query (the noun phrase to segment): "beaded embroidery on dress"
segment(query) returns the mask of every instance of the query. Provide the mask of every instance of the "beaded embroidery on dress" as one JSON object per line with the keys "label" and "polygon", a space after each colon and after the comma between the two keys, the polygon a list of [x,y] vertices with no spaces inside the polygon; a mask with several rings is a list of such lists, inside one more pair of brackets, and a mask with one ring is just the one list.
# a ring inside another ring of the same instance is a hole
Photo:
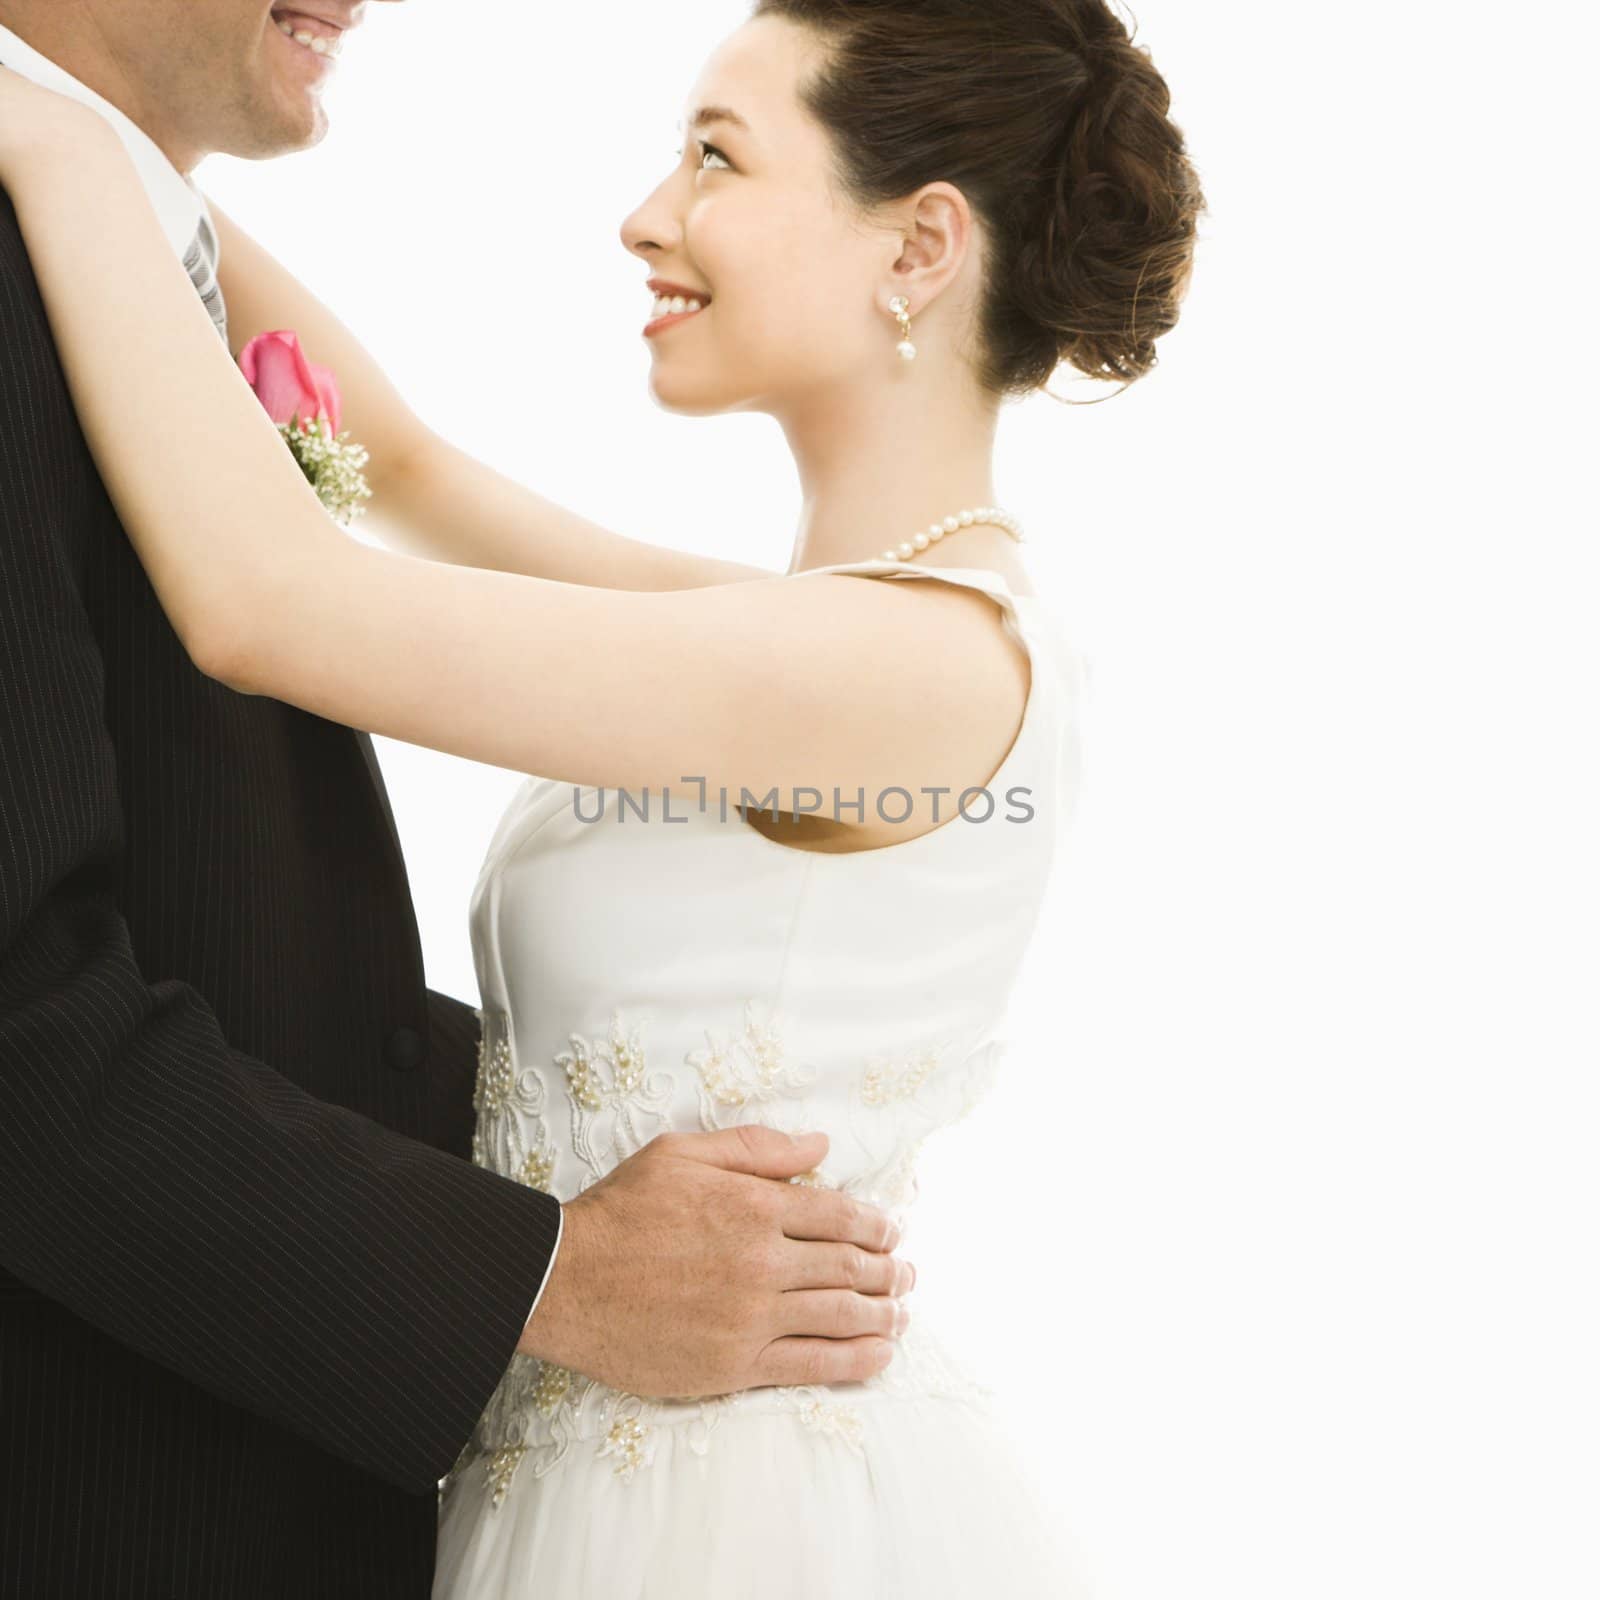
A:
{"label": "beaded embroidery on dress", "polygon": [[[787,847],[751,827],[732,798],[677,791],[630,797],[533,778],[515,795],[490,844],[472,900],[473,944],[483,1006],[474,1161],[568,1200],[665,1130],[714,1130],[747,1121],[830,1134],[829,1156],[805,1181],[841,1188],[904,1217],[913,1202],[918,1151],[977,1105],[1003,1058],[1006,1004],[1041,908],[1062,831],[1076,807],[1085,665],[1043,606],[985,570],[869,561],[822,569],[872,578],[949,582],[987,592],[1032,665],[1027,708],[1012,748],[987,786],[933,832],[881,849],[831,855]],[[526,1600],[549,1595],[630,1600],[744,1600],[758,1593],[868,1600],[941,1600],[983,1586],[998,1595],[1071,1595],[1044,1516],[987,1407],[983,1379],[960,1368],[915,1316],[893,1362],[866,1384],[763,1390],[685,1402],[640,1399],[536,1359],[516,1355],[443,1486],[434,1600]]]}

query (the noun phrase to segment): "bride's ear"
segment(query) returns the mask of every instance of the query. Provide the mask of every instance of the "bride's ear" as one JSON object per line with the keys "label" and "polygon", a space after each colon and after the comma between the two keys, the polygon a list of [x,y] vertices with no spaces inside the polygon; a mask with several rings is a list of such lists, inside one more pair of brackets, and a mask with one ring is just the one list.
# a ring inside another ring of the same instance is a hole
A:
{"label": "bride's ear", "polygon": [[926,310],[960,274],[974,243],[974,220],[969,202],[959,189],[946,182],[935,182],[918,191],[903,204],[898,213],[902,248],[892,270],[893,286],[891,293],[907,297],[913,317]]}

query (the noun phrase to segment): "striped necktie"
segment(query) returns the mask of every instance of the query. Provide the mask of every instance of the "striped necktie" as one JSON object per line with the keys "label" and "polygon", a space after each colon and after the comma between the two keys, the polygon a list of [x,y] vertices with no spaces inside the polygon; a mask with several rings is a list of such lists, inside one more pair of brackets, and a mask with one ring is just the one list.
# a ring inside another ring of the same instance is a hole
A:
{"label": "striped necktie", "polygon": [[183,259],[183,264],[221,337],[227,341],[226,308],[216,274],[218,243],[210,218],[202,213],[195,237]]}

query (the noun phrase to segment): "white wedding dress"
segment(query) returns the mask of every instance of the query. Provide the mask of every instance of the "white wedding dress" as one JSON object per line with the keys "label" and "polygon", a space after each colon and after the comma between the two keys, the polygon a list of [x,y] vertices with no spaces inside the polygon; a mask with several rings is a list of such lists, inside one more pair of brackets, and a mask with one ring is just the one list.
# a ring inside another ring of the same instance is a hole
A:
{"label": "white wedding dress", "polygon": [[[718,1130],[747,1120],[830,1135],[829,1155],[808,1181],[844,1189],[904,1216],[922,1142],[961,1118],[983,1093],[1006,1042],[996,1034],[1043,899],[1059,833],[1076,804],[1083,662],[1040,602],[981,569],[919,567],[872,560],[821,570],[983,589],[1030,656],[1033,682],[1016,742],[983,794],[931,833],[880,849],[828,855],[775,843],[741,818],[737,797],[672,788],[668,820],[654,791],[647,821],[612,793],[533,778],[516,795],[493,838],[473,897],[472,926],[484,1024],[475,1160],[568,1200],[664,1130]],[[434,1600],[928,1600],[1073,1595],[1051,1543],[1050,1518],[987,1407],[985,1386],[946,1356],[913,1308],[912,1324],[888,1369],[863,1385],[764,1389],[706,1401],[648,1401],[517,1355],[442,1489]],[[1057,1065],[1034,1051],[1030,1072]]]}

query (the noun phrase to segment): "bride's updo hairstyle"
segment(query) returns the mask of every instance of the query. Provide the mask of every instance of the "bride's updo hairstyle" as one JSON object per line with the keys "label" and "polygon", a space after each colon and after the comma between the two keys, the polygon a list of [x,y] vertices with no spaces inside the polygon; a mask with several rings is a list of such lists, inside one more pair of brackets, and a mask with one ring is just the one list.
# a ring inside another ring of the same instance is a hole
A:
{"label": "bride's updo hairstyle", "polygon": [[948,181],[964,192],[990,239],[979,376],[998,395],[1021,395],[1043,387],[1063,362],[1092,378],[1132,382],[1156,366],[1155,341],[1175,326],[1190,272],[1203,195],[1180,129],[1169,119],[1170,93],[1164,78],[1103,0],[757,0],[755,15],[776,15],[813,30],[826,44],[825,62],[802,89],[803,104],[833,138],[844,190],[866,211],[910,195],[926,183]]}

